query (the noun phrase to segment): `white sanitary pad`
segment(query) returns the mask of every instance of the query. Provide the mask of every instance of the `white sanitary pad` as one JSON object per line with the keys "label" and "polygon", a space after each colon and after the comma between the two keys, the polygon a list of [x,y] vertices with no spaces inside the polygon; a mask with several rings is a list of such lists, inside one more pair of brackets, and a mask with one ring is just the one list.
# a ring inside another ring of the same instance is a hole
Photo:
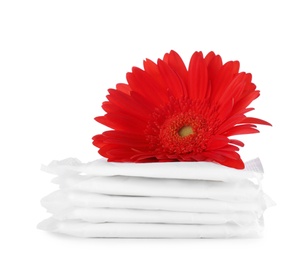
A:
{"label": "white sanitary pad", "polygon": [[42,166],[43,170],[57,175],[52,182],[59,184],[59,189],[42,199],[42,205],[52,214],[51,218],[40,223],[38,227],[44,230],[82,237],[125,238],[213,238],[246,237],[260,236],[263,225],[263,211],[274,203],[263,193],[261,183],[263,172],[260,160],[256,159],[246,163],[246,170],[238,170],[207,162],[148,163],[141,164],[129,163],[113,163],[107,162],[102,159],[85,164],[76,159],[67,159],[62,161],[54,161],[47,166]]}

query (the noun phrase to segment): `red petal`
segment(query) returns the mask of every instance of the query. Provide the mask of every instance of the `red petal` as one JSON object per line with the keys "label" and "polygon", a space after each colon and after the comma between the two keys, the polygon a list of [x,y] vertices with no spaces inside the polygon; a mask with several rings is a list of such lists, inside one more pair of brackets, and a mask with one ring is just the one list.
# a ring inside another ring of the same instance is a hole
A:
{"label": "red petal", "polygon": [[210,52],[206,55],[205,60],[204,58],[207,68],[208,66],[212,60],[212,58],[213,60],[215,56],[216,57],[215,53],[212,51]]}
{"label": "red petal", "polygon": [[236,160],[240,159],[240,158],[239,154],[235,151],[224,150],[218,149],[220,150],[215,150],[214,152],[218,153],[218,154],[223,156],[229,159]]}
{"label": "red petal", "polygon": [[238,159],[235,159],[229,158],[215,152],[204,152],[203,154],[211,161],[213,161],[226,166],[238,169],[244,169],[244,164],[242,160],[240,158],[238,154]]}
{"label": "red petal", "polygon": [[237,124],[241,123],[241,122],[245,117],[245,116],[241,114],[237,114],[229,118],[221,124],[217,132],[217,134],[221,134],[235,126]]}
{"label": "red petal", "polygon": [[218,71],[221,69],[222,65],[222,60],[220,56],[218,55],[216,56],[212,59],[208,65],[208,77],[211,82],[215,77]]}
{"label": "red petal", "polygon": [[209,150],[213,150],[221,148],[227,145],[229,141],[227,137],[220,135],[216,135],[214,136],[208,141],[207,148]]}
{"label": "red petal", "polygon": [[245,84],[245,80],[246,76],[245,73],[240,73],[236,75],[229,85],[225,88],[223,92],[220,96],[218,101],[216,101],[220,104],[222,104],[226,102],[230,99],[232,99],[234,103],[237,101],[244,89]]}
{"label": "red petal", "polygon": [[243,98],[238,101],[234,106],[232,112],[233,113],[241,113],[241,111],[245,109],[249,104],[257,98],[258,98],[260,94],[259,91],[255,91],[253,92],[252,92]]}
{"label": "red petal", "polygon": [[259,133],[259,130],[253,128],[248,125],[238,125],[240,126],[236,126],[224,133],[227,136],[239,135],[244,134],[248,134]]}
{"label": "red petal", "polygon": [[[111,89],[109,91],[110,95],[106,96],[110,102],[110,104],[117,108],[115,109],[117,110],[121,110],[130,114],[135,115],[142,118],[148,118],[152,110],[148,109],[148,107],[144,105],[146,104],[144,103],[140,103],[136,101],[133,97],[129,96],[126,94],[117,90]],[[104,105],[108,102],[104,102],[103,104],[103,108],[108,112],[104,107]]]}
{"label": "red petal", "polygon": [[251,117],[247,117],[241,122],[244,123],[259,124],[273,126],[270,123],[261,119]]}
{"label": "red petal", "polygon": [[167,98],[166,92],[166,89],[163,89],[162,86],[158,86],[155,82],[150,79],[152,78],[145,73],[145,72],[138,68],[133,67],[132,73],[127,73],[126,77],[129,84],[132,90],[139,93],[143,96],[147,98],[152,103],[156,106],[160,105],[163,102],[161,101]]}
{"label": "red petal", "polygon": [[99,150],[99,154],[109,159],[108,160],[108,161],[117,162],[128,162],[132,161],[131,158],[135,153],[130,149],[127,147],[123,147],[119,145],[113,145],[109,144],[111,145],[106,145],[100,148]]}
{"label": "red petal", "polygon": [[161,105],[163,101],[164,102],[168,101],[168,97],[166,91],[166,86],[163,87],[156,82],[154,78],[152,78],[149,74],[142,70],[137,68],[133,68],[133,72],[137,81],[141,84],[141,90],[143,91],[147,90],[147,96],[148,100],[150,95],[154,96],[157,101],[157,104]]}
{"label": "red petal", "polygon": [[240,159],[234,159],[226,158],[224,161],[220,162],[221,164],[226,166],[229,167],[241,170],[245,168],[244,162]]}
{"label": "red petal", "polygon": [[102,137],[98,137],[98,140],[104,139],[101,141],[105,144],[115,144],[127,146],[133,148],[143,147],[147,147],[149,145],[148,144],[145,140],[145,139],[144,135],[140,135],[121,131],[105,131],[102,135]]}
{"label": "red petal", "polygon": [[195,52],[191,58],[188,71],[188,89],[189,97],[192,99],[197,99],[202,100],[206,98],[204,97],[207,97],[209,91],[208,86],[208,73],[206,64],[203,58],[203,56],[201,52]]}
{"label": "red petal", "polygon": [[227,145],[223,147],[218,149],[217,151],[220,152],[220,151],[227,152],[235,152],[235,156],[236,155],[238,155],[236,152],[239,151],[239,147],[235,146],[236,145],[227,144]]}
{"label": "red petal", "polygon": [[119,112],[117,113],[112,114],[114,113],[107,114],[103,116],[97,117],[95,119],[96,121],[113,129],[126,131],[139,134],[144,132],[145,128],[146,122],[141,120],[137,118],[124,113]]}
{"label": "red petal", "polygon": [[183,81],[186,86],[187,86],[187,69],[183,61],[177,52],[176,52],[172,50],[170,53],[165,55],[163,60],[170,66]]}
{"label": "red petal", "polygon": [[244,147],[244,143],[239,140],[233,139],[229,139],[229,143],[231,143],[238,146]]}
{"label": "red petal", "polygon": [[212,90],[211,99],[213,103],[217,103],[224,91],[233,79],[236,74],[238,73],[239,67],[239,62],[237,61],[230,61],[223,65],[216,75],[212,82]]}
{"label": "red petal", "polygon": [[164,84],[166,89],[165,93],[168,94],[169,91],[174,97],[178,98],[182,98],[183,96],[187,96],[186,87],[184,83],[181,79],[175,72],[175,71],[170,68],[167,63],[163,62],[162,60],[158,60],[158,67],[165,84]]}
{"label": "red petal", "polygon": [[121,83],[117,83],[119,84],[116,84],[116,89],[128,95],[130,95],[131,89],[129,85]]}
{"label": "red petal", "polygon": [[146,59],[143,64],[144,64],[144,68],[147,73],[153,78],[162,89],[166,89],[164,87],[164,80],[162,78],[158,68],[157,64],[156,64],[152,61],[148,59]]}

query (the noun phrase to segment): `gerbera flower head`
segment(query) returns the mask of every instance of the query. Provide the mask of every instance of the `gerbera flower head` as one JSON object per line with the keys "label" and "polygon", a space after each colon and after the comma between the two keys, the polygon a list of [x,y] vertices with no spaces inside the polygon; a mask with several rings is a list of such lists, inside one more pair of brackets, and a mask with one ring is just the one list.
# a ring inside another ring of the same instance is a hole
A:
{"label": "gerbera flower head", "polygon": [[246,116],[245,114],[254,109],[247,106],[260,95],[252,81],[251,73],[239,72],[239,61],[230,61],[223,64],[221,57],[213,52],[209,53],[204,57],[202,52],[196,52],[192,55],[188,69],[179,55],[175,51],[171,51],[156,63],[148,59],[144,60],[144,70],[133,66],[132,71],[126,74],[127,84],[117,84],[115,89],[109,89],[108,101],[103,102],[102,107],[106,113],[104,116],[96,117],[96,121],[112,129],[101,134],[93,137],[93,144],[99,148],[99,154],[114,162],[157,162],[180,161],[208,161],[243,170],[244,164],[238,153],[240,147],[244,146],[242,141],[231,138],[236,135],[258,133],[257,124],[271,125],[267,122],[260,119]]}

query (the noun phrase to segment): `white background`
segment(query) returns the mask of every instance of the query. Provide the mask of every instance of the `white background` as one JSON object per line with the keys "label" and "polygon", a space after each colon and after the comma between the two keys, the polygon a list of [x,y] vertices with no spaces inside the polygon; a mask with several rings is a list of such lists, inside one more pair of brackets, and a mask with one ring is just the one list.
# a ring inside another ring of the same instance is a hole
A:
{"label": "white background", "polygon": [[[272,259],[277,257],[288,259],[300,259],[300,200],[300,113],[300,37],[301,11],[297,0],[273,1],[176,1],[113,1],[5,1],[0,1],[0,97],[1,131],[0,139],[1,159],[0,197],[1,213],[1,259],[192,259]],[[39,203],[40,199],[55,189],[50,176],[40,171],[40,164],[69,157],[77,157],[86,162],[98,158],[97,149],[90,144],[92,136],[101,132],[102,128],[93,118],[103,113],[101,109],[108,88],[113,88],[117,82],[125,82],[125,74],[134,66],[141,67],[144,58],[155,60],[172,49],[176,50],[187,64],[192,53],[198,49],[206,53],[212,50],[221,55],[224,61],[240,60],[242,71],[253,73],[253,81],[261,91],[261,97],[253,103],[256,109],[253,115],[272,122],[273,127],[260,127],[261,134],[242,137],[246,144],[240,153],[245,160],[259,155],[265,167],[264,190],[277,202],[277,206],[267,210],[265,214],[265,230],[263,239],[201,240],[123,240],[79,239],[47,233],[36,229],[37,223],[48,216]]]}

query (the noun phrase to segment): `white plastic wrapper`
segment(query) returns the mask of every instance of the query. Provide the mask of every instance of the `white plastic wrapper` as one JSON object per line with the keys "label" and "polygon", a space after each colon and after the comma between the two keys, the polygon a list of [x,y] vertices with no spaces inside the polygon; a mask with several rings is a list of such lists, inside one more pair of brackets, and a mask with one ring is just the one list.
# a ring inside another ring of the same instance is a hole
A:
{"label": "white plastic wrapper", "polygon": [[205,162],[176,162],[154,163],[115,163],[111,162],[109,163],[104,159],[100,159],[87,163],[83,163],[75,158],[69,158],[61,161],[52,161],[48,166],[42,165],[42,170],[51,173],[60,175],[69,174],[84,173],[91,176],[120,176],[141,177],[166,179],[207,180],[214,181],[235,182],[243,180],[251,180],[251,179],[259,181],[262,179],[263,167],[258,157],[245,163],[245,170],[239,170],[223,166],[218,164]]}
{"label": "white plastic wrapper", "polygon": [[202,213],[180,212],[151,210],[129,209],[107,208],[89,208],[73,207],[54,214],[53,217],[58,220],[80,220],[93,223],[105,223],[109,222],[120,223],[155,223],[178,224],[202,224],[211,225],[231,223],[237,224],[241,226],[251,225],[252,223],[256,223],[258,219],[257,215],[249,212],[240,212],[218,213]]}
{"label": "white plastic wrapper", "polygon": [[264,194],[257,199],[243,202],[239,201],[233,202],[209,199],[195,199],[181,198],[159,197],[147,197],[106,195],[94,193],[90,193],[70,190],[66,191],[59,190],[50,194],[42,199],[41,204],[51,213],[58,212],[73,207],[100,208],[138,209],[149,210],[159,210],[184,212],[207,213],[241,212],[250,212],[259,216],[261,216],[264,210],[273,204],[270,198]]}
{"label": "white plastic wrapper", "polygon": [[55,179],[55,183],[59,184],[61,189],[70,190],[74,190],[111,195],[130,196],[170,197],[189,198],[200,198],[215,199],[231,201],[246,201],[258,198],[261,194],[260,187],[250,182],[245,181],[235,182],[231,182],[195,180],[173,179],[147,178],[120,176],[105,177],[87,176],[74,175],[70,176],[62,176]]}
{"label": "white plastic wrapper", "polygon": [[42,166],[43,170],[57,175],[53,182],[59,185],[59,190],[45,197],[41,203],[53,216],[39,224],[39,228],[48,231],[82,237],[125,238],[210,238],[249,237],[260,236],[263,224],[263,211],[274,203],[262,192],[261,182],[263,171],[259,158],[248,162],[245,170],[237,170],[214,164],[201,162],[136,164],[132,163],[110,163],[103,160],[99,160],[85,164],[73,158],[60,161],[54,161],[47,166]]}
{"label": "white plastic wrapper", "polygon": [[242,226],[230,224],[220,225],[202,225],[158,224],[128,223],[93,223],[75,220],[60,221],[50,218],[40,223],[39,228],[41,229],[73,236],[91,238],[234,238],[238,237],[245,238],[249,238],[261,236],[262,230],[262,224],[253,224],[249,226]]}

